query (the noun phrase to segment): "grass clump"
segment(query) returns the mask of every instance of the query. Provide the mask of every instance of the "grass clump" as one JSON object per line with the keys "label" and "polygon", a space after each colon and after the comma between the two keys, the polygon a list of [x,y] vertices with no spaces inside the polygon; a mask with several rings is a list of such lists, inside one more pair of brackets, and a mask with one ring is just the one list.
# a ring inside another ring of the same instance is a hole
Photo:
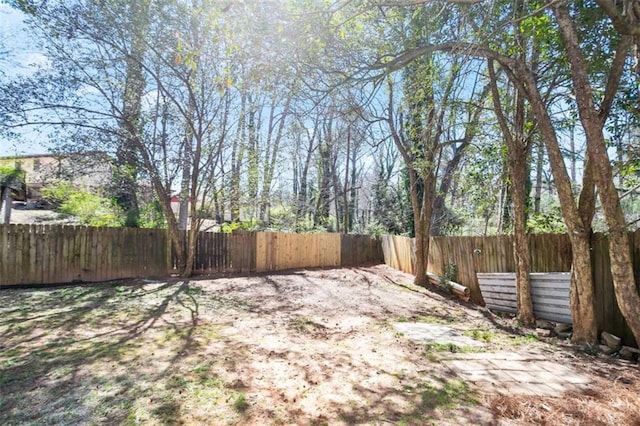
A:
{"label": "grass clump", "polygon": [[422,316],[415,316],[407,318],[408,317],[400,317],[395,321],[399,323],[414,322],[434,324],[450,324],[455,322],[455,318],[448,316],[444,316],[424,315]]}
{"label": "grass clump", "polygon": [[534,334],[522,334],[524,335],[520,335],[512,336],[511,339],[510,343],[514,345],[523,345],[538,342],[541,340]]}
{"label": "grass clump", "polygon": [[468,384],[456,379],[444,381],[440,385],[422,384],[423,389],[421,393],[421,407],[424,409],[433,409],[438,408],[453,409],[460,405],[474,405],[478,403],[475,392],[471,390]]}
{"label": "grass clump", "polygon": [[317,332],[321,332],[325,331],[326,327],[324,325],[314,321],[308,318],[300,316],[292,320],[290,324],[290,327],[295,330],[302,333]]}
{"label": "grass clump", "polygon": [[463,331],[463,335],[467,336],[479,341],[490,343],[499,339],[499,334],[496,332],[491,330],[477,329],[469,330]]}
{"label": "grass clump", "polygon": [[405,392],[411,394],[415,393],[418,397],[414,411],[408,415],[401,418],[396,424],[405,426],[417,424],[437,424],[439,423],[429,421],[429,413],[437,409],[446,410],[454,410],[461,406],[469,406],[479,404],[477,392],[471,389],[469,385],[457,379],[448,380],[440,378],[437,382],[417,384],[415,387],[405,387]]}
{"label": "grass clump", "polygon": [[514,346],[519,346],[534,343],[539,341],[538,337],[533,334],[505,334],[496,330],[484,329],[474,329],[472,330],[466,330],[462,332],[463,335],[474,339],[475,340],[491,344],[495,347]]}
{"label": "grass clump", "polygon": [[427,356],[431,352],[440,352],[463,353],[467,353],[482,352],[481,348],[470,346],[465,345],[459,346],[453,343],[430,343],[425,345],[425,349]]}
{"label": "grass clump", "polygon": [[240,393],[236,398],[233,404],[234,409],[239,413],[244,413],[249,407],[249,403],[244,393]]}

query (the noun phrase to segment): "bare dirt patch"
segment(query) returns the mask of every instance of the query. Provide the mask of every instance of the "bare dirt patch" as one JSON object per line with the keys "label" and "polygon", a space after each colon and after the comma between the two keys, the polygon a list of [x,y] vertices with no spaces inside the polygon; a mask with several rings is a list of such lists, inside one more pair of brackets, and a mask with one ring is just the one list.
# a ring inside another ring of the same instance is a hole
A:
{"label": "bare dirt patch", "polygon": [[17,207],[11,210],[11,218],[10,223],[15,224],[27,224],[50,225],[58,224],[67,225],[79,225],[80,221],[75,217],[67,215],[50,210],[28,209],[21,207]]}
{"label": "bare dirt patch", "polygon": [[[367,268],[292,271],[285,274],[156,282],[143,280],[47,289],[4,290],[0,292],[0,424],[292,424],[556,424],[555,419],[579,419],[590,406],[605,411],[603,419],[627,420],[637,411],[640,377],[636,367],[582,354],[570,348],[543,343],[517,329],[513,324],[441,294],[410,286],[411,277],[382,266]],[[530,396],[504,399],[461,379],[447,364],[447,354],[467,348],[413,344],[391,325],[402,321],[447,324],[486,344],[481,350],[541,354],[568,363],[595,381],[596,390],[557,398]],[[617,389],[614,393],[597,393],[598,389]]]}

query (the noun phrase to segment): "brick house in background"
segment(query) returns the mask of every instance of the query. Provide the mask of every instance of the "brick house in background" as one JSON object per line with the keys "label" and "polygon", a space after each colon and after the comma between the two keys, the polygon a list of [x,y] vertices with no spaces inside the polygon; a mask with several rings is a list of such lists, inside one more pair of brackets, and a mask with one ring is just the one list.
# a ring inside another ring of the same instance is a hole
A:
{"label": "brick house in background", "polygon": [[25,171],[26,195],[27,200],[37,201],[41,199],[43,187],[62,181],[69,182],[79,189],[94,193],[101,193],[103,189],[111,180],[113,171],[112,160],[106,153],[100,152],[77,154],[42,154],[0,157],[0,167],[12,167]]}

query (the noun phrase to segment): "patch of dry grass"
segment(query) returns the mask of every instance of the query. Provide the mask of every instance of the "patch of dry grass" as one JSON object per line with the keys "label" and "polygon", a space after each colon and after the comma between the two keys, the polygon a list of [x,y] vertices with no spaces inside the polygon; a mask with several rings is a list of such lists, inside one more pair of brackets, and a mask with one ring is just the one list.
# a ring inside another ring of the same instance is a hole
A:
{"label": "patch of dry grass", "polygon": [[622,381],[614,381],[599,379],[593,385],[592,389],[583,393],[569,393],[560,398],[527,396],[502,396],[491,399],[489,403],[491,410],[496,417],[510,420],[520,424],[559,425],[573,426],[586,425],[600,426],[615,425],[627,425],[636,426],[640,425],[640,389],[638,385],[626,384]]}
{"label": "patch of dry grass", "polygon": [[66,287],[49,290],[6,290],[1,293],[0,342],[0,423],[25,425],[56,424],[74,425],[89,422],[116,424],[190,424],[236,422],[242,417],[234,409],[234,400],[241,394],[219,378],[211,363],[202,352],[205,347],[218,339],[218,332],[224,326],[200,317],[203,305],[212,310],[225,310],[235,303],[215,294],[203,298],[198,286],[178,282],[171,284],[119,284]]}

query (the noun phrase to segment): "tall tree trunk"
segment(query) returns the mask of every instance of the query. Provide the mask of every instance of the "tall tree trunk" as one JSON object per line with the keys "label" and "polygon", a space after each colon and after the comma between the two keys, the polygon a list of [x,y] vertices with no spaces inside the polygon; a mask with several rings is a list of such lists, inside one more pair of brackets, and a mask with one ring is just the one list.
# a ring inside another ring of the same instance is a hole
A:
{"label": "tall tree trunk", "polygon": [[358,174],[357,169],[357,155],[359,144],[355,144],[354,148],[352,149],[351,160],[351,176],[349,194],[349,198],[348,215],[349,219],[347,225],[348,232],[354,230],[354,222],[356,219],[356,214],[358,207],[358,202],[357,179]]}
{"label": "tall tree trunk", "polygon": [[534,195],[534,213],[541,213],[541,206],[542,184],[542,180],[544,164],[544,146],[542,142],[537,144],[536,155],[536,161]]}
{"label": "tall tree trunk", "polygon": [[312,152],[310,149],[307,153],[304,163],[300,172],[300,186],[298,195],[297,199],[296,222],[298,222],[301,218],[305,218],[308,211],[308,172],[311,164],[312,156]]}
{"label": "tall tree trunk", "polygon": [[609,115],[614,96],[617,91],[629,48],[632,43],[632,37],[623,35],[620,40],[609,73],[602,104],[597,110],[593,104],[593,93],[588,76],[588,68],[583,55],[578,38],[578,33],[566,6],[554,4],[553,9],[564,44],[570,67],[578,109],[578,114],[585,133],[589,158],[593,162],[594,176],[609,233],[609,247],[612,278],[618,305],[637,342],[640,342],[640,297],[636,286],[628,234],[626,228],[626,222],[614,181],[612,169],[603,132],[605,121]]}
{"label": "tall tree trunk", "polygon": [[520,62],[512,61],[509,65],[517,73],[517,77],[510,75],[513,83],[526,93],[537,121],[540,132],[545,144],[552,172],[560,201],[560,205],[571,243],[573,261],[570,300],[573,322],[573,341],[577,343],[595,343],[597,339],[597,327],[595,315],[594,296],[594,288],[591,261],[591,253],[589,249],[590,225],[583,222],[579,209],[575,202],[572,190],[572,183],[569,178],[554,126],[541,96],[537,88],[535,78],[529,69]]}
{"label": "tall tree trunk", "polygon": [[431,231],[431,236],[437,236],[444,235],[446,222],[445,213],[445,197],[449,194],[455,172],[462,158],[462,154],[468,144],[457,147],[456,149],[453,158],[448,162],[446,167],[436,194],[434,200]]}
{"label": "tall tree trunk", "polygon": [[528,174],[528,164],[529,148],[531,139],[525,135],[525,120],[526,116],[523,92],[516,90],[513,131],[510,129],[501,104],[493,62],[489,60],[488,65],[494,108],[507,148],[508,171],[511,183],[511,189],[514,225],[513,253],[516,265],[517,302],[518,318],[525,326],[534,326],[535,320],[529,275],[530,269],[530,254],[528,238],[526,230],[526,204],[527,200],[526,187],[526,182]]}
{"label": "tall tree trunk", "polygon": [[[152,157],[143,140],[137,136],[131,140],[139,154],[145,169],[150,173],[149,177],[151,182],[151,185],[159,202],[166,220],[171,244],[176,254],[178,272],[182,275],[186,269],[187,263],[187,257],[180,231],[178,222],[171,206],[171,189],[168,185],[164,185],[161,177],[155,165]],[[128,126],[127,131],[131,134],[136,134],[133,127],[133,123],[127,123]]]}
{"label": "tall tree trunk", "polygon": [[502,175],[502,182],[501,199],[499,213],[499,219],[497,233],[500,234],[505,234],[511,231],[512,223],[512,183],[508,181],[507,177],[509,173],[508,159],[504,163],[504,171]]}
{"label": "tall tree trunk", "polygon": [[350,165],[352,146],[351,124],[349,124],[347,130],[347,142],[345,160],[345,169],[344,184],[342,190],[342,202],[344,211],[343,220],[343,233],[348,233],[350,228],[350,222],[352,222],[352,213],[350,209],[349,197],[349,193],[348,188],[349,187]]}
{"label": "tall tree trunk", "polygon": [[518,310],[518,319],[526,326],[531,326],[535,325],[535,318],[533,310],[533,302],[531,292],[531,287],[529,275],[530,271],[530,254],[528,234],[526,230],[526,204],[527,200],[526,187],[526,181],[528,173],[527,163],[523,161],[523,155],[526,159],[529,150],[525,147],[519,147],[522,152],[518,152],[515,146],[510,155],[510,172],[513,184],[512,187],[512,199],[514,222],[514,236],[513,245],[514,257],[516,264],[516,275]]}
{"label": "tall tree trunk", "polygon": [[140,215],[137,194],[138,159],[136,154],[135,139],[141,131],[141,106],[144,93],[145,82],[142,64],[146,50],[145,35],[149,20],[149,0],[131,3],[130,7],[131,49],[126,59],[126,72],[123,99],[121,130],[123,134],[116,151],[116,165],[113,178],[115,182],[115,200],[125,213],[125,226],[138,227]]}
{"label": "tall tree trunk", "polygon": [[281,142],[286,121],[289,113],[292,97],[290,93],[286,99],[282,114],[278,122],[277,129],[274,134],[274,127],[277,120],[275,118],[276,100],[274,98],[271,108],[269,123],[269,127],[265,151],[265,157],[262,186],[260,198],[259,219],[264,223],[269,213],[270,203],[270,194],[277,162]]}
{"label": "tall tree trunk", "polygon": [[319,147],[319,160],[320,164],[318,199],[317,197],[316,206],[314,214],[314,225],[331,229],[331,225],[329,221],[330,211],[331,196],[332,176],[333,178],[331,163],[332,159],[331,134],[331,129],[332,123],[329,119],[329,123],[324,125],[324,130],[323,134],[320,138]]}
{"label": "tall tree trunk", "polygon": [[570,131],[570,136],[569,138],[571,155],[570,156],[570,172],[571,180],[575,185],[577,182],[577,163],[576,159],[577,155],[575,144],[575,124],[572,119]]}
{"label": "tall tree trunk", "polygon": [[429,231],[428,226],[423,226],[423,215],[420,213],[425,204],[420,202],[419,198],[418,183],[419,179],[415,170],[408,170],[409,176],[411,201],[414,219],[414,249],[415,255],[414,276],[414,284],[425,287],[428,283],[427,270],[427,263],[424,259],[428,256],[429,250]]}
{"label": "tall tree trunk", "polygon": [[[158,173],[151,173],[150,177],[152,186],[161,206],[165,218],[167,222],[167,227],[172,246],[176,254],[176,259],[178,272],[181,276],[186,269],[187,261],[187,257],[178,223],[171,207],[171,198],[170,189],[164,186]],[[136,144],[141,154],[142,160],[147,170],[155,170],[153,162],[149,154],[142,143],[139,140]]]}
{"label": "tall tree trunk", "polygon": [[[185,124],[185,133],[181,161],[182,174],[180,195],[179,198],[179,212],[178,219],[180,230],[187,230],[191,203],[192,206],[197,200],[190,200],[192,171],[194,167],[192,162],[194,133],[192,128],[194,120],[190,120],[190,122]],[[188,113],[193,118],[195,107],[194,100],[190,98]]]}
{"label": "tall tree trunk", "polygon": [[238,119],[238,129],[232,145],[231,162],[231,174],[229,200],[230,215],[231,222],[238,222],[240,219],[240,177],[244,153],[244,146],[246,138],[246,94],[243,92],[241,99],[240,111]]}
{"label": "tall tree trunk", "polygon": [[259,123],[257,123],[257,106],[252,95],[248,95],[248,100],[249,108],[248,112],[247,133],[248,140],[247,157],[247,195],[252,204],[250,208],[250,219],[253,220],[256,218],[256,207],[255,202],[258,198],[259,176],[259,160],[260,154],[258,150],[258,129]]}
{"label": "tall tree trunk", "polygon": [[343,200],[340,195],[343,193],[344,189],[341,184],[340,179],[338,175],[337,164],[337,157],[336,153],[332,148],[331,155],[331,171],[333,194],[332,200],[334,205],[335,217],[336,232],[341,232],[342,219],[344,214],[344,207],[342,202]]}
{"label": "tall tree trunk", "polygon": [[6,225],[10,224],[12,205],[11,189],[9,186],[0,187],[0,211],[2,211],[2,224]]}
{"label": "tall tree trunk", "polygon": [[415,209],[417,203],[413,203],[414,197],[417,201],[417,194],[412,195],[412,204],[414,207],[414,217],[419,217],[415,224],[416,229],[415,234],[415,243],[416,263],[414,284],[422,286],[426,286],[428,282],[427,272],[429,251],[430,247],[430,237],[431,217],[432,217],[435,186],[436,181],[434,173],[429,173],[423,180],[425,191],[422,198],[422,202],[419,206],[417,212]]}
{"label": "tall tree trunk", "polygon": [[452,159],[448,161],[443,174],[434,200],[431,231],[431,235],[436,236],[443,235],[445,228],[445,198],[451,193],[455,175],[460,163],[467,148],[472,142],[476,135],[481,114],[484,110],[483,106],[487,95],[490,91],[490,86],[486,85],[480,93],[477,105],[470,106],[471,110],[468,115],[468,120],[465,126],[464,136],[454,146]]}

